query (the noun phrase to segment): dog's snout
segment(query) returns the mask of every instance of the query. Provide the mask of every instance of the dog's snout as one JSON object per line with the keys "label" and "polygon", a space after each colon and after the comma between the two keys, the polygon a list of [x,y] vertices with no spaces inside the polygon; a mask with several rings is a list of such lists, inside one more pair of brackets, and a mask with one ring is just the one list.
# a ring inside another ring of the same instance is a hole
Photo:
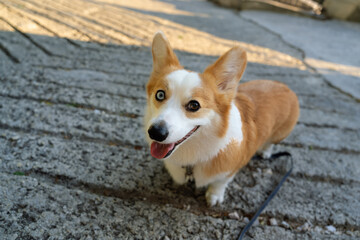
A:
{"label": "dog's snout", "polygon": [[148,130],[149,137],[154,140],[160,142],[164,141],[167,137],[169,134],[168,130],[164,121],[162,121],[152,124]]}

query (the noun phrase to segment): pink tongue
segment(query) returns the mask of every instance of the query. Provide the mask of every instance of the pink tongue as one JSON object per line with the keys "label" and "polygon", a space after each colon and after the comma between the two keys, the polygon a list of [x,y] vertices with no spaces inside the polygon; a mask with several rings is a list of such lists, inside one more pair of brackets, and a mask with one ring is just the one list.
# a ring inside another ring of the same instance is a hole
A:
{"label": "pink tongue", "polygon": [[153,142],[151,145],[151,155],[156,158],[159,159],[160,159],[164,158],[169,151],[173,149],[175,144],[174,143],[168,144],[161,144],[157,142]]}

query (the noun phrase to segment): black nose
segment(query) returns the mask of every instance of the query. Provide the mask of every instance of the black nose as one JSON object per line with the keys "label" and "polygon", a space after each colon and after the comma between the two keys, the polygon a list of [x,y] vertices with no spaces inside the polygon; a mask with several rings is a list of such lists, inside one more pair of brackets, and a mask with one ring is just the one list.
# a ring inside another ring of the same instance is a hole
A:
{"label": "black nose", "polygon": [[165,121],[161,121],[156,123],[155,123],[148,129],[148,133],[150,138],[159,142],[160,142],[164,141],[167,137],[169,133],[167,128],[166,125]]}

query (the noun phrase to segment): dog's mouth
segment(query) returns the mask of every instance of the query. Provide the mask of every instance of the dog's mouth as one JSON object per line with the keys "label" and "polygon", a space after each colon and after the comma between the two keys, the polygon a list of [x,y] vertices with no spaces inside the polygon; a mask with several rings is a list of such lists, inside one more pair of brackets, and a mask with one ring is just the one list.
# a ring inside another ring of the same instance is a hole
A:
{"label": "dog's mouth", "polygon": [[166,144],[162,144],[154,141],[151,145],[151,155],[156,158],[158,159],[162,159],[167,157],[170,156],[177,146],[179,145],[187,139],[195,132],[197,131],[200,126],[196,126],[180,140],[174,143]]}

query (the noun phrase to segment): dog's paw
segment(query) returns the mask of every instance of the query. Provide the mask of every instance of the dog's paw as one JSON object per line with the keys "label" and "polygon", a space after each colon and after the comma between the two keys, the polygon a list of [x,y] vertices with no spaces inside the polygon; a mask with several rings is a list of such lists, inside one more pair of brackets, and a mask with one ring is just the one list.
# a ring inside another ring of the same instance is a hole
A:
{"label": "dog's paw", "polygon": [[208,206],[212,207],[213,206],[218,205],[216,204],[221,204],[224,200],[224,193],[222,192],[215,192],[213,191],[209,188],[206,193],[206,199]]}
{"label": "dog's paw", "polygon": [[258,151],[259,155],[264,159],[270,159],[272,155],[273,149],[273,145],[268,146],[267,148],[260,151]]}
{"label": "dog's paw", "polygon": [[272,156],[272,152],[270,151],[265,151],[260,154],[263,159],[268,159]]}

